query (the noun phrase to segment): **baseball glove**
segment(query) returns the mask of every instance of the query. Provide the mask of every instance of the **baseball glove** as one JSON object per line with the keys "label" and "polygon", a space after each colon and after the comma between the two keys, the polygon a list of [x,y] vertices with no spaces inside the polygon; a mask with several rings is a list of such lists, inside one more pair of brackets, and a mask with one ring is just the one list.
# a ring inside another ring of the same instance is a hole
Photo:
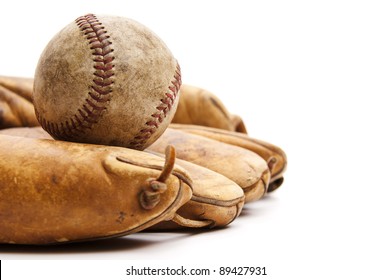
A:
{"label": "baseball glove", "polygon": [[270,143],[250,137],[246,134],[208,127],[193,125],[170,124],[170,128],[205,137],[225,143],[241,147],[256,153],[262,157],[268,164],[271,175],[269,186],[267,190],[269,192],[273,191],[279,187],[283,182],[284,178],[283,176],[287,166],[287,158],[285,152],[280,148]]}
{"label": "baseball glove", "polygon": [[[284,152],[279,148],[269,143],[249,137],[244,124],[240,117],[230,114],[223,104],[216,96],[209,92],[192,86],[182,85],[178,108],[173,121],[179,124],[171,124],[170,127],[148,152],[163,152],[167,144],[171,143],[176,146],[179,157],[187,161],[176,160],[190,173],[193,180],[193,194],[190,200],[180,207],[170,222],[160,222],[146,226],[154,229],[174,229],[184,227],[220,227],[229,224],[240,214],[244,201],[251,201],[261,198],[267,192],[273,191],[281,185],[286,167],[286,157]],[[37,124],[31,99],[33,80],[24,78],[0,77],[0,86],[18,98],[25,101],[26,106],[18,106],[21,115],[28,115],[32,125],[14,121],[5,126],[0,123],[0,127],[32,126]],[[41,128],[25,128],[16,129],[4,129],[0,134],[8,134],[29,137],[53,139]],[[6,112],[4,104],[0,103],[0,111]]]}
{"label": "baseball glove", "polygon": [[117,147],[104,146],[0,135],[0,209],[0,243],[33,244],[48,244],[92,240],[125,235],[143,230],[163,221],[172,219],[181,224],[197,226],[206,226],[211,222],[191,221],[177,215],[176,211],[192,197],[192,182],[187,172],[174,164],[175,156],[174,149],[170,146],[166,151],[166,161],[160,157],[143,152]]}
{"label": "baseball glove", "polygon": [[[276,146],[261,140],[256,139],[245,136],[246,130],[245,126],[240,117],[230,114],[221,101],[213,94],[205,90],[195,87],[187,85],[182,85],[180,98],[178,107],[172,123],[179,123],[170,127],[177,129],[185,130],[190,133],[197,134],[216,140],[248,149],[262,156],[267,162],[270,169],[271,175],[270,183],[267,191],[270,192],[278,188],[284,182],[283,174],[286,169],[286,157],[284,152]],[[2,118],[0,115],[0,128],[24,126],[34,126],[39,125],[36,119],[31,101],[32,99],[33,79],[12,77],[0,77],[0,112],[2,112]],[[199,126],[181,126],[180,124],[201,125]],[[227,131],[243,132],[241,133],[232,133]]]}
{"label": "baseball glove", "polygon": [[[192,181],[193,194],[190,200],[183,205],[178,211],[174,219],[177,222],[168,221],[159,223],[150,228],[154,230],[169,229],[177,229],[187,227],[222,227],[227,225],[233,221],[240,214],[244,204],[245,197],[242,189],[234,182],[222,175],[206,168],[181,160],[176,159],[176,163],[190,174]],[[50,135],[40,127],[30,128],[12,128],[0,130],[0,135],[6,135],[42,139],[53,139]],[[162,154],[151,152],[161,157],[165,157]]]}

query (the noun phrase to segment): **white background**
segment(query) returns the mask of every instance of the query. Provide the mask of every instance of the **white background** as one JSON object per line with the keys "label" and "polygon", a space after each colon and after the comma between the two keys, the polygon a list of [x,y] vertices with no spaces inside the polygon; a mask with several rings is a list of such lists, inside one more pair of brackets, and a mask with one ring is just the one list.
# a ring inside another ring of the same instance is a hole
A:
{"label": "white background", "polygon": [[[106,274],[111,274],[113,279],[126,279],[124,270],[118,266],[161,264],[213,267],[219,265],[249,265],[266,266],[269,274],[265,279],[391,279],[390,264],[390,212],[391,187],[390,180],[390,119],[391,37],[391,9],[386,1],[203,1],[45,1],[21,1],[13,0],[0,3],[1,45],[0,75],[33,76],[36,63],[45,45],[56,32],[79,16],[88,13],[119,15],[132,18],[148,26],[164,40],[181,64],[184,83],[203,87],[217,94],[231,112],[241,115],[246,122],[250,135],[274,143],[285,150],[289,160],[285,183],[280,189],[262,201],[246,205],[242,215],[228,227],[222,230],[169,233],[141,233],[118,239],[56,247],[0,246],[0,259],[17,259],[62,260],[54,263],[40,262],[3,263],[4,279],[22,279],[29,275],[36,279],[62,279],[87,275],[96,279],[108,279]],[[96,260],[86,264],[82,262],[69,263],[65,260]],[[94,265],[100,268],[99,272],[88,269]],[[116,262],[102,263],[97,260],[111,260]]]}

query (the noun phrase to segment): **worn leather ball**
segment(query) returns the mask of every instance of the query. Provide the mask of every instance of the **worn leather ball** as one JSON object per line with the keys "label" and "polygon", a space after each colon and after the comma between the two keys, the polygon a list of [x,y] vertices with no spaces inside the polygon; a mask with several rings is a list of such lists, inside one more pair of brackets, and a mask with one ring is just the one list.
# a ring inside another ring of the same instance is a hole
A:
{"label": "worn leather ball", "polygon": [[70,141],[119,146],[142,150],[154,142],[164,131],[172,119],[178,104],[181,82],[181,74],[179,64],[163,41],[148,28],[133,20],[114,16],[100,16],[89,14],[78,18],[55,35],[45,48],[39,60],[35,74],[33,93],[33,101],[37,118],[42,127],[56,139]]}

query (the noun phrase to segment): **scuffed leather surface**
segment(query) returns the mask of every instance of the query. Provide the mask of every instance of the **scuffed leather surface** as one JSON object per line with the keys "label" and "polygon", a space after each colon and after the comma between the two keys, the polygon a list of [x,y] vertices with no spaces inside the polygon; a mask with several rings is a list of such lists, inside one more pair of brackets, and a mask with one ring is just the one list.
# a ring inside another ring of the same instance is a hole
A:
{"label": "scuffed leather surface", "polygon": [[[191,199],[176,212],[183,217],[194,220],[204,220],[213,221],[210,227],[224,227],[231,223],[234,219],[240,215],[244,204],[245,198],[243,190],[236,183],[222,175],[201,166],[182,160],[177,160],[177,163],[187,171],[191,176],[193,184],[193,194]],[[179,229],[184,227],[182,227],[170,221],[157,224],[151,229]]]}
{"label": "scuffed leather surface", "polygon": [[[220,227],[225,226],[232,222],[241,212],[245,198],[244,193],[241,187],[231,180],[220,174],[198,165],[182,160],[177,159],[176,162],[179,166],[184,168],[191,177],[193,194],[191,199],[176,212],[186,218],[196,220],[208,220],[213,221],[211,227]],[[52,139],[50,135],[44,131],[40,126],[33,128],[15,128],[0,130],[0,134],[42,139]],[[153,229],[178,229],[183,227],[173,222],[167,221],[154,226]],[[159,157],[164,157],[161,153],[156,153]],[[148,149],[147,152],[154,153]]]}
{"label": "scuffed leather surface", "polygon": [[[139,194],[145,188],[147,179],[158,177],[164,165],[164,159],[147,153],[118,147],[112,147],[39,139],[0,135],[0,222],[0,243],[35,244],[46,244],[90,240],[123,235],[142,230],[162,221],[171,219],[177,210],[190,199],[192,194],[190,177],[185,170],[177,166],[167,180],[167,190],[161,194],[160,201],[155,208],[148,210],[141,208],[139,201]],[[128,159],[127,163],[119,161],[117,157]]]}
{"label": "scuffed leather surface", "polygon": [[27,100],[27,101],[32,102],[32,98],[33,84],[34,80],[32,78],[20,77],[0,76],[0,85],[6,88]]}
{"label": "scuffed leather surface", "polygon": [[271,177],[268,192],[275,190],[283,183],[283,176],[287,167],[287,157],[284,151],[278,146],[262,140],[253,138],[244,133],[232,132],[220,129],[205,127],[203,126],[191,125],[171,124],[170,127],[182,131],[202,136],[219,141],[220,142],[226,143],[244,148],[254,152],[261,156],[268,163],[273,157],[276,161],[271,170]]}
{"label": "scuffed leather surface", "polygon": [[31,79],[0,76],[0,128],[34,126],[39,125],[34,112],[34,108],[31,102],[31,87],[32,89]]}
{"label": "scuffed leather surface", "polygon": [[263,158],[251,151],[235,146],[197,135],[184,132],[174,129],[168,128],[158,140],[148,148],[151,150],[160,153],[164,153],[164,147],[169,144],[174,146],[176,150],[178,158],[184,160],[200,165],[223,175],[230,179],[240,186],[244,190],[246,197],[246,201],[252,201],[261,198],[266,192],[270,178],[270,173],[267,164]]}
{"label": "scuffed leather surface", "polygon": [[204,89],[188,85],[182,85],[181,90],[181,97],[179,101],[178,107],[172,122],[182,124],[191,124],[218,128],[232,131],[236,131],[246,133],[246,128],[242,120],[239,116],[231,114],[220,99],[212,93]]}
{"label": "scuffed leather surface", "polygon": [[[177,70],[177,62],[163,41],[147,28],[141,24],[130,19],[111,16],[97,16],[105,31],[111,44],[107,47],[112,49],[113,70],[106,70],[104,82],[114,82],[103,89],[111,88],[111,94],[98,97],[102,99],[111,98],[108,102],[104,101],[96,102],[105,110],[92,114],[93,121],[82,124],[88,126],[92,123],[91,129],[85,129],[84,133],[64,132],[62,126],[77,122],[75,115],[84,122],[79,109],[86,115],[85,106],[91,111],[93,107],[85,102],[95,84],[94,80],[101,80],[96,75],[94,50],[81,29],[75,22],[71,23],[53,37],[44,50],[39,60],[35,73],[33,95],[34,105],[41,124],[57,139],[80,142],[122,146],[143,149],[148,146],[158,138],[170,122],[176,109],[178,96],[160,123],[158,120],[155,130],[141,147],[135,147],[133,142],[142,129],[152,129],[154,125],[145,126],[148,122],[157,120],[152,115],[158,113],[157,107],[161,105],[161,100],[166,98]],[[60,132],[56,133],[48,130],[57,125]],[[109,72],[114,75],[108,77]]]}

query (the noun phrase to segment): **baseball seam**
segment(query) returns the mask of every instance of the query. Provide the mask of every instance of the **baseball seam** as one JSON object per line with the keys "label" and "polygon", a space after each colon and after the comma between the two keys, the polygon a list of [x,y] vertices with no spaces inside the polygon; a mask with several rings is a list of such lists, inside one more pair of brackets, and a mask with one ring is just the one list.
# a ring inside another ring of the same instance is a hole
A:
{"label": "baseball seam", "polygon": [[155,133],[170,111],[173,106],[176,99],[182,83],[181,78],[181,70],[179,65],[177,62],[176,70],[173,78],[163,99],[161,99],[159,105],[155,107],[156,111],[149,116],[151,117],[145,124],[145,125],[133,139],[132,141],[128,144],[136,149],[141,149],[149,138]]}
{"label": "baseball seam", "polygon": [[88,96],[82,105],[71,118],[60,123],[60,124],[48,121],[36,112],[37,118],[43,128],[55,138],[63,138],[70,139],[85,132],[86,129],[90,129],[104,113],[111,99],[112,85],[114,82],[114,66],[113,62],[115,58],[113,53],[114,51],[111,47],[112,42],[109,39],[110,37],[102,24],[94,14],[87,14],[76,19],[75,22],[89,43],[93,58],[94,77],[91,85],[89,89]]}

